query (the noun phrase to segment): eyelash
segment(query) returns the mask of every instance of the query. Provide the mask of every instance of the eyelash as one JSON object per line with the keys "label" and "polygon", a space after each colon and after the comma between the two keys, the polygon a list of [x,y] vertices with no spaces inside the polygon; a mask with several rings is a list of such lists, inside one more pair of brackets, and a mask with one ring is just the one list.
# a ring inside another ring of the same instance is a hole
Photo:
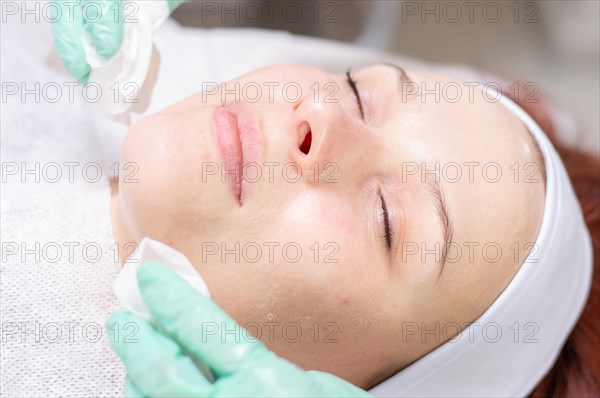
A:
{"label": "eyelash", "polygon": [[384,236],[383,236],[385,243],[387,249],[390,250],[393,242],[393,231],[390,225],[388,212],[385,200],[380,190],[379,194],[381,201],[381,206],[383,215],[384,227]]}
{"label": "eyelash", "polygon": [[364,121],[364,113],[361,99],[360,94],[357,88],[357,84],[356,80],[352,77],[351,72],[349,69],[346,73],[346,75],[347,81],[351,88],[357,100],[361,117]]}

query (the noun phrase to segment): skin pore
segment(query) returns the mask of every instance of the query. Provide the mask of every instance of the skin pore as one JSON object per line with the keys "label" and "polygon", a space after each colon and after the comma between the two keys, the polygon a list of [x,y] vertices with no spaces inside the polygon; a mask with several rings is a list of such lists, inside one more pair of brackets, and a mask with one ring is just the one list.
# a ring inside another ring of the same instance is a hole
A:
{"label": "skin pore", "polygon": [[[450,101],[408,92],[406,87],[432,87],[454,81],[444,77],[381,64],[352,72],[350,78],[301,65],[274,65],[229,81],[224,102],[220,93],[194,95],[136,123],[128,133],[122,150],[121,165],[137,164],[136,182],[126,182],[123,176],[131,170],[123,171],[112,205],[115,236],[121,247],[147,236],[163,242],[186,254],[205,280],[215,302],[277,354],[303,367],[330,372],[366,389],[436,348],[459,332],[450,323],[464,327],[478,318],[506,287],[523,262],[537,236],[543,212],[544,194],[543,164],[530,135],[515,116],[475,88],[472,96],[465,84],[460,99]],[[256,135],[255,162],[241,185],[241,204],[230,188],[231,178],[219,148],[213,112],[223,106],[250,114]],[[254,85],[262,87],[262,95],[256,100],[255,92],[241,90]],[[286,93],[283,87],[292,82],[301,88],[299,98],[292,87]]]}

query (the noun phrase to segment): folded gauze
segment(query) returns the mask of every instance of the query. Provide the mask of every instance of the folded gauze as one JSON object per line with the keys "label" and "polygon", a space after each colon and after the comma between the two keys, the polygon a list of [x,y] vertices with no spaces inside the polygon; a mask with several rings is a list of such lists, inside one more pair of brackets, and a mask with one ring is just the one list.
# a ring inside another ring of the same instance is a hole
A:
{"label": "folded gauze", "polygon": [[119,302],[124,309],[147,320],[152,320],[152,316],[141,295],[137,281],[137,269],[144,263],[162,263],[170,268],[204,296],[210,297],[210,293],[204,280],[196,270],[185,255],[165,244],[149,238],[143,238],[138,248],[128,259],[113,284],[113,289]]}
{"label": "folded gauze", "polygon": [[533,119],[520,107],[505,96],[489,87],[480,86],[486,93],[485,98],[496,99],[521,121],[537,141],[544,158],[546,173],[546,199],[540,231],[532,251],[508,286],[481,317],[451,340],[369,391],[375,397],[400,396],[423,397],[445,396],[466,397],[515,397],[526,396],[532,391],[554,364],[560,351],[584,308],[591,286],[593,267],[591,240],[580,207],[561,159],[545,134]]}
{"label": "folded gauze", "polygon": [[[455,337],[400,372],[368,391],[376,397],[421,396],[432,397],[436,396],[477,397],[485,396],[512,397],[528,395],[553,365],[563,345],[578,319],[585,304],[591,287],[592,265],[592,248],[590,238],[577,200],[563,164],[547,137],[536,123],[518,105],[488,87],[486,97],[495,98],[521,120],[536,139],[543,155],[546,171],[546,196],[542,224],[534,248],[509,285],[481,317]],[[208,290],[202,278],[184,255],[159,242],[144,238],[137,253],[126,263],[114,286],[117,297],[124,308],[147,319],[151,316],[141,297],[136,278],[137,266],[146,261],[161,262],[177,272],[202,294],[208,295]]]}

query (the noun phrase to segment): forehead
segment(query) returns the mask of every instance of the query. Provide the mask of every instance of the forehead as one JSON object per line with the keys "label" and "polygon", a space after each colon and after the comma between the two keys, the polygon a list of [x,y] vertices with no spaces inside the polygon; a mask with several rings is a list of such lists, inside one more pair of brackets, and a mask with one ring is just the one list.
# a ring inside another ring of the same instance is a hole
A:
{"label": "forehead", "polygon": [[[536,146],[523,124],[491,94],[487,94],[470,84],[443,76],[414,71],[407,71],[412,87],[418,90],[409,96],[401,91],[406,88],[390,86],[388,96],[386,129],[391,144],[395,144],[400,148],[415,148],[413,152],[406,154],[420,161],[447,162],[457,159],[476,162],[494,160],[511,164],[517,161],[534,158]],[[443,87],[454,87],[452,93]]]}
{"label": "forehead", "polygon": [[[412,183],[424,184],[427,175],[433,173],[437,174],[455,226],[455,238],[464,241],[476,241],[497,242],[511,238],[518,239],[517,231],[527,229],[516,225],[519,221],[519,215],[526,210],[524,205],[539,189],[533,185],[544,185],[543,166],[535,142],[523,124],[491,94],[487,96],[480,89],[446,77],[409,70],[407,74],[418,87],[428,91],[417,93],[412,99],[398,95],[393,99],[390,114],[389,134],[394,137],[392,147],[403,156],[396,172],[406,178],[407,162],[412,165]],[[449,100],[445,97],[443,86],[463,87],[462,95]],[[524,184],[526,177],[531,177],[539,184]]]}

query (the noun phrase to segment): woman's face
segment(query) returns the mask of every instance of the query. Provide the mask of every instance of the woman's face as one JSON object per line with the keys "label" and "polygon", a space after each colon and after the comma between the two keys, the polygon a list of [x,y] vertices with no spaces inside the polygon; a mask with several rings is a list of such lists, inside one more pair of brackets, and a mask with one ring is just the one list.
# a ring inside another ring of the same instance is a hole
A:
{"label": "woman's face", "polygon": [[[146,236],[163,242],[186,254],[206,281],[214,300],[275,352],[305,368],[328,371],[366,387],[439,346],[481,315],[511,280],[536,239],[543,209],[544,179],[541,160],[527,131],[509,111],[478,89],[438,76],[381,65],[353,72],[355,91],[345,75],[334,75],[307,66],[279,65],[258,70],[218,87],[210,83],[205,90],[135,124],[128,133],[122,152],[116,229],[120,242],[139,241]],[[217,329],[210,333],[236,333]]]}

